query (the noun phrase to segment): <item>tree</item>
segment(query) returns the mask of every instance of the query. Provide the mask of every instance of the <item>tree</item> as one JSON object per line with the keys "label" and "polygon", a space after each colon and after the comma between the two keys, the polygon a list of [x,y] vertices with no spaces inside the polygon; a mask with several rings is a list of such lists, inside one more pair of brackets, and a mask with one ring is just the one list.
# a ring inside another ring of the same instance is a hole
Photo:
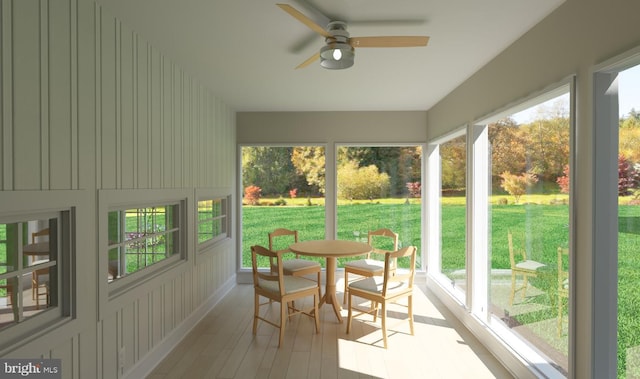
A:
{"label": "tree", "polygon": [[463,135],[440,145],[441,169],[441,183],[442,189],[460,189],[465,188],[466,184],[466,136]]}
{"label": "tree", "polygon": [[536,183],[538,179],[536,175],[530,172],[526,172],[520,175],[511,174],[510,172],[504,172],[499,176],[502,178],[501,187],[511,195],[515,197],[515,203],[518,203],[521,196],[526,193],[528,187]]}
{"label": "tree", "polygon": [[315,186],[320,193],[325,193],[325,152],[324,147],[318,146],[300,146],[293,149],[291,157],[291,161],[298,175],[304,176],[308,185]]}
{"label": "tree", "polygon": [[242,168],[243,186],[255,185],[262,187],[262,196],[270,196],[286,194],[296,179],[295,170],[291,161],[291,147],[272,147],[260,146],[258,147],[243,147],[242,152]]}
{"label": "tree", "polygon": [[496,187],[499,185],[500,177],[499,173],[508,172],[514,172],[518,173],[526,171],[526,157],[525,153],[526,141],[516,122],[510,117],[488,125],[488,136],[491,148],[491,159],[493,183]]}
{"label": "tree", "polygon": [[338,198],[352,200],[356,200],[380,198],[388,196],[389,190],[389,174],[378,172],[378,168],[374,165],[363,167],[358,167],[358,162],[352,160],[344,163],[338,168],[337,176],[338,178]]}

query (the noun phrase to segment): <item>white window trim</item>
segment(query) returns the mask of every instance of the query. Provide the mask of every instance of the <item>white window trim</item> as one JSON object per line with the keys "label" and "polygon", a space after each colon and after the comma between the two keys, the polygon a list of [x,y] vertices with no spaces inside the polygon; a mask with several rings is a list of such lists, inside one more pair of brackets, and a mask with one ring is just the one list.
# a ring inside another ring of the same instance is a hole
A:
{"label": "white window trim", "polygon": [[[182,267],[186,268],[186,264],[193,256],[193,201],[194,191],[189,189],[141,189],[139,190],[98,190],[98,272],[99,304],[100,314],[112,307],[116,308],[120,305],[142,293],[150,286],[157,284],[164,272]],[[137,208],[151,205],[172,204],[179,203],[180,211],[180,232],[179,253],[108,284],[107,278],[108,266],[108,213],[113,210],[122,209]]]}
{"label": "white window trim", "polygon": [[591,222],[597,233],[592,233],[593,259],[593,269],[591,279],[593,291],[593,314],[591,330],[593,334],[592,352],[593,360],[593,369],[594,377],[615,377],[617,373],[617,349],[618,249],[618,190],[617,186],[618,176],[619,120],[618,85],[617,78],[619,72],[640,64],[640,46],[604,62],[594,67],[593,78],[593,96],[594,104],[593,125],[594,155],[592,159],[594,165],[593,212]]}
{"label": "white window trim", "polygon": [[[232,226],[235,221],[232,216],[232,210],[234,206],[232,192],[231,188],[227,187],[221,187],[217,188],[198,188],[195,190],[194,213],[194,245],[196,249],[197,256],[209,254],[216,251],[219,246],[228,242],[232,239]],[[199,221],[198,218],[198,202],[205,200],[216,200],[219,199],[224,200],[226,209],[225,216],[225,221],[226,233],[201,243],[198,240]]]}
{"label": "white window trim", "polygon": [[54,330],[66,329],[73,330],[77,324],[75,312],[75,303],[77,296],[77,285],[75,281],[77,268],[76,257],[79,228],[84,230],[85,226],[80,226],[78,216],[80,206],[88,206],[88,192],[79,190],[61,190],[59,191],[0,191],[0,203],[4,204],[0,212],[0,222],[9,223],[21,220],[45,217],[55,214],[59,221],[59,230],[65,230],[62,225],[67,224],[66,233],[59,236],[59,246],[57,262],[60,271],[58,292],[59,296],[58,306],[35,317],[27,319],[19,324],[0,331],[0,356],[43,337]]}

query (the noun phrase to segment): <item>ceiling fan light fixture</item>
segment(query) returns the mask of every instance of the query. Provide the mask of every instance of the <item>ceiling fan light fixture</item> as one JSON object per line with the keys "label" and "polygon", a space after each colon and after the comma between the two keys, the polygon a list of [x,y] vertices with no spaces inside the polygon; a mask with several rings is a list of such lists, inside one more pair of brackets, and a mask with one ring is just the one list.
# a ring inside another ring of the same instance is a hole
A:
{"label": "ceiling fan light fixture", "polygon": [[355,54],[354,48],[345,43],[334,43],[334,44],[323,46],[320,51],[320,64],[323,68],[330,69],[345,69],[353,66]]}

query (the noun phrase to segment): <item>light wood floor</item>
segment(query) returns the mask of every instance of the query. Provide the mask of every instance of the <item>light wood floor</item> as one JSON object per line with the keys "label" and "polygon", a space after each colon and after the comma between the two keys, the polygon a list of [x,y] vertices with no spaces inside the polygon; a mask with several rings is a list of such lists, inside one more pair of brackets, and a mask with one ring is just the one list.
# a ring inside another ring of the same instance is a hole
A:
{"label": "light wood floor", "polygon": [[[320,334],[315,334],[312,319],[303,315],[294,315],[287,324],[283,346],[278,349],[278,329],[260,321],[256,337],[252,335],[253,285],[237,285],[184,339],[165,359],[158,364],[147,379],[184,378],[233,378],[237,379],[260,378],[396,378],[400,379],[419,378],[513,378],[500,364],[444,307],[432,294],[428,294],[423,284],[414,291],[414,310],[415,336],[410,336],[405,307],[391,305],[387,324],[389,328],[389,349],[382,348],[382,336],[379,328],[380,320],[374,325],[370,316],[364,315],[353,321],[350,335],[345,334],[347,310],[341,311],[345,321],[339,325],[331,307],[326,305],[321,309]],[[263,313],[278,318],[278,303],[263,307]],[[312,304],[310,299],[306,305]]]}

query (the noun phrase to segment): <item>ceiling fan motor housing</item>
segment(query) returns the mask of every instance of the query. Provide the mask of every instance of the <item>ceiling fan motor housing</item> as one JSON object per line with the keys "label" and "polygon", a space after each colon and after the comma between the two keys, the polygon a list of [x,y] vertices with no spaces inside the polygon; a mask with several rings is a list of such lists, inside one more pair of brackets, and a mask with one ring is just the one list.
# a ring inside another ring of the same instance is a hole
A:
{"label": "ceiling fan motor housing", "polygon": [[351,67],[354,63],[355,54],[354,49],[349,43],[349,35],[346,23],[341,21],[331,21],[327,27],[327,32],[332,35],[325,39],[326,45],[321,48],[320,53],[321,66],[328,69],[343,69]]}

